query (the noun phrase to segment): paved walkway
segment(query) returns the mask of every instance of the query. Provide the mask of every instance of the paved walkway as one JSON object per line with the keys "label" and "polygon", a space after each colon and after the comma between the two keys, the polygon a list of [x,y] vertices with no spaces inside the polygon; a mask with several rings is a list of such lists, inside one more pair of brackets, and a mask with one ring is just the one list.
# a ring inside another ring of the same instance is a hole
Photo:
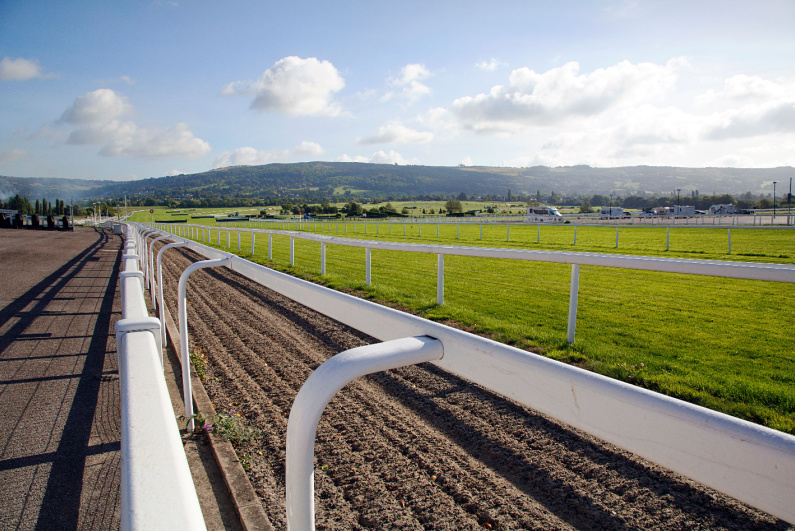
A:
{"label": "paved walkway", "polygon": [[120,439],[119,390],[115,353],[114,322],[120,318],[120,302],[117,285],[121,238],[106,231],[89,229],[61,232],[0,229],[0,529],[118,529],[120,520]]}

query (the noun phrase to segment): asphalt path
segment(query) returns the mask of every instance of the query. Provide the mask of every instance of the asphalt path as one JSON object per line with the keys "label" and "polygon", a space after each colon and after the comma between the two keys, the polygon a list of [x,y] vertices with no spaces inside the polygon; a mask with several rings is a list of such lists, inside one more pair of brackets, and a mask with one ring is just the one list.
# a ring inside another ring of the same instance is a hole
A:
{"label": "asphalt path", "polygon": [[106,230],[80,228],[69,232],[0,229],[0,529],[118,529],[120,524],[120,420],[118,378],[113,328],[120,315],[120,300],[117,287],[122,239]]}

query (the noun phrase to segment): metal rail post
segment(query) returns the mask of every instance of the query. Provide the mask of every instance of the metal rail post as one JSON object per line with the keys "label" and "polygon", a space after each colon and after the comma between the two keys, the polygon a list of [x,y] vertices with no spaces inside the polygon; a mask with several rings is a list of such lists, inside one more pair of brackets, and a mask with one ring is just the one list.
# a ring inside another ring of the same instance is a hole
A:
{"label": "metal rail post", "polygon": [[444,254],[437,254],[437,305],[441,306],[444,301]]}
{"label": "metal rail post", "polygon": [[371,285],[371,250],[368,246],[366,249],[366,285],[369,286]]}
{"label": "metal rail post", "polygon": [[142,239],[143,257],[142,269],[147,277],[149,273],[149,254],[148,239],[158,234],[162,234],[162,232],[154,228],[149,228],[149,230],[146,230]]}
{"label": "metal rail post", "polygon": [[180,343],[184,402],[185,408],[185,416],[188,420],[188,431],[192,432],[195,427],[193,416],[192,391],[190,375],[190,363],[188,343],[188,331],[187,318],[186,295],[187,282],[190,275],[196,270],[206,268],[227,265],[231,263],[231,257],[207,260],[194,263],[187,267],[180,277],[178,288],[178,305],[180,336]]}
{"label": "metal rail post", "polygon": [[578,300],[579,274],[579,264],[572,264],[569,308],[568,317],[567,342],[570,344],[574,343],[576,326],[576,319]]}
{"label": "metal rail post", "polygon": [[151,301],[153,306],[156,304],[155,289],[155,281],[154,260],[154,245],[157,241],[169,238],[171,236],[165,235],[153,239],[149,246],[148,258],[149,285]]}
{"label": "metal rail post", "polygon": [[140,232],[140,236],[139,243],[141,252],[139,254],[140,269],[143,271],[145,276],[147,275],[147,267],[148,263],[147,250],[147,240],[150,235],[160,232],[158,230],[150,228],[145,228]]}
{"label": "metal rail post", "polygon": [[[187,245],[186,241],[165,244],[158,253],[157,262],[157,275],[158,297],[159,316],[161,324],[161,331],[164,347],[166,346],[167,338],[165,327],[165,313],[163,287],[162,276],[162,256],[165,250],[174,247]],[[161,358],[161,364],[163,361]]]}
{"label": "metal rail post", "polygon": [[442,341],[426,336],[399,339],[355,348],[341,353],[326,361],[311,374],[299,391],[292,406],[288,421],[286,444],[286,506],[288,531],[314,530],[314,446],[318,423],[326,406],[333,396],[348,383],[363,375],[410,365],[442,359],[444,355]]}

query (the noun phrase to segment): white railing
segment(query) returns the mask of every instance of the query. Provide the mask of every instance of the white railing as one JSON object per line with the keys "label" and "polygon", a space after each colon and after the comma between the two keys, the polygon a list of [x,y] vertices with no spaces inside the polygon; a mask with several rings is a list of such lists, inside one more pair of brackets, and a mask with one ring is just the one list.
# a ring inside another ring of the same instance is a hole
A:
{"label": "white railing", "polygon": [[125,244],[120,282],[122,301],[122,319],[116,323],[117,350],[121,400],[121,530],[157,529],[206,529],[163,374],[162,343],[160,320],[149,316],[144,295],[144,276],[138,265],[143,257],[136,252],[143,250],[138,232],[126,224]]}
{"label": "white railing", "polygon": [[[256,233],[268,234],[268,259],[272,257],[272,234],[290,237],[290,265],[295,265],[294,238],[320,242],[321,274],[325,274],[325,244],[333,244],[366,249],[365,264],[365,285],[371,285],[371,249],[437,254],[437,304],[442,305],[444,301],[444,256],[449,255],[520,260],[568,264],[572,265],[567,331],[567,341],[572,344],[575,340],[579,282],[579,266],[586,265],[663,272],[692,274],[721,277],[795,283],[795,264],[772,264],[654,257],[578,252],[550,251],[427,244],[364,240],[337,237],[314,233],[241,228],[235,229],[194,225],[190,227],[179,227],[183,236],[197,237],[197,233],[201,228],[203,241],[212,240],[215,231],[217,244],[221,246],[221,233],[226,230],[228,249],[231,231],[240,232],[251,232],[252,248]],[[616,233],[616,246],[618,246],[618,227]],[[164,230],[171,227],[156,225]],[[729,228],[729,247],[731,242]]]}
{"label": "white railing", "polygon": [[[731,496],[789,522],[795,522],[795,440],[793,436],[571,366],[538,355],[323,287],[245,260],[233,254],[188,241],[186,246],[208,259],[229,258],[229,268],[312,309],[383,341],[428,336],[441,342],[444,354],[435,364],[450,372]],[[790,266],[614,256],[585,253],[522,252],[504,249],[479,249],[489,256],[589,265],[624,267],[661,271],[795,282],[795,268]],[[451,246],[423,246],[353,240],[349,244],[443,254],[475,255],[476,249]],[[330,238],[325,236],[292,234],[307,239]]]}

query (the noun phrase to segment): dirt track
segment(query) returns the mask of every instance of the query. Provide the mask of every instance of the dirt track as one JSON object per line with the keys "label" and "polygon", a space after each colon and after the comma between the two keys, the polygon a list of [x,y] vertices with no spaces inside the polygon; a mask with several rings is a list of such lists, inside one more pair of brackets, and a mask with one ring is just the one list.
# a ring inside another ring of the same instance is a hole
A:
{"label": "dirt track", "polygon": [[[316,447],[316,520],[318,529],[686,529],[788,529],[784,523],[600,441],[426,364],[365,377],[343,389],[326,409],[319,426]],[[284,528],[285,439],[287,420],[294,397],[310,373],[331,355],[375,340],[222,268],[194,273],[188,287],[191,349],[200,348],[209,360],[204,384],[218,411],[233,408],[264,433],[258,442],[240,449],[251,458],[248,474],[275,528]],[[171,315],[176,315],[176,290],[178,274],[199,256],[173,249],[165,254],[165,290]]]}

